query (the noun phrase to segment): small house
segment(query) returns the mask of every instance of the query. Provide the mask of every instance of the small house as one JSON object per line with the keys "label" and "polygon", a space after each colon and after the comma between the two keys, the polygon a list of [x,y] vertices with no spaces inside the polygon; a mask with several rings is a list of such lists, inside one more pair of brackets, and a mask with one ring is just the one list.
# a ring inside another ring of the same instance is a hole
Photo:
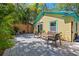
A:
{"label": "small house", "polygon": [[79,35],[79,21],[78,23],[79,18],[74,12],[70,11],[59,11],[57,12],[42,12],[39,14],[34,22],[34,32],[38,32],[38,33],[42,31],[46,32],[47,34],[48,31],[60,33],[61,31],[63,34],[64,39],[68,41],[73,41],[74,37],[74,35],[77,31]]}

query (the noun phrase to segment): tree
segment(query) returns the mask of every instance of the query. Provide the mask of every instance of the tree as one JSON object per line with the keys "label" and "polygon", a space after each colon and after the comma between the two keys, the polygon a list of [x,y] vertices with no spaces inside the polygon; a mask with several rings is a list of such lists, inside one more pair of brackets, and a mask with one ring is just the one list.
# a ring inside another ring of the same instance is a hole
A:
{"label": "tree", "polygon": [[74,3],[70,4],[72,3],[68,4],[66,4],[65,10],[69,11],[73,11],[78,17],[79,15],[79,4],[77,3],[72,4]]}
{"label": "tree", "polygon": [[17,18],[18,19],[14,21],[16,22],[17,20],[17,22],[26,23],[32,23],[33,25],[33,22],[36,18],[37,16],[41,11],[42,4],[34,3],[32,4],[15,4],[16,8],[16,11],[14,12],[18,13],[16,15],[17,17],[15,19]]}
{"label": "tree", "polygon": [[[19,21],[21,23],[26,23],[24,24],[29,23],[30,20],[31,22],[30,15],[31,17],[31,12],[30,8],[27,7],[28,4],[15,4],[16,8],[15,12],[18,14],[16,14],[17,18],[17,23]],[[25,6],[25,7],[24,8],[24,6]],[[16,19],[16,18],[15,17],[15,19]],[[16,20],[15,21],[16,23]]]}
{"label": "tree", "polygon": [[59,3],[57,4],[56,5],[56,9],[60,11],[70,11],[75,12],[78,16],[79,14],[79,4],[77,3],[61,3],[63,4]]}
{"label": "tree", "polygon": [[42,12],[43,6],[45,4],[41,3],[36,3],[32,4],[28,6],[30,9],[30,18],[32,22],[34,21],[40,12]]}
{"label": "tree", "polygon": [[12,46],[13,44],[12,40],[11,39],[13,38],[13,34],[12,36],[13,32],[12,27],[11,27],[13,23],[14,20],[12,15],[14,14],[14,9],[15,11],[14,6],[13,4],[0,4],[0,52],[0,56],[2,53],[1,52],[3,52],[3,50]]}

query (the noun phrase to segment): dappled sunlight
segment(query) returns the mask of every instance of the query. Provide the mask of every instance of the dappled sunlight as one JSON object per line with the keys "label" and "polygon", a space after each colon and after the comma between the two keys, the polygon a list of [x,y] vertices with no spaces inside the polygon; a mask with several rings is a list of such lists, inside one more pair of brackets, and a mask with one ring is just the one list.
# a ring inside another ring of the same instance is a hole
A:
{"label": "dappled sunlight", "polygon": [[[69,3],[71,4],[66,4],[62,3],[64,4],[56,3],[18,3],[20,4],[16,3],[7,3],[5,4],[0,4],[0,55],[7,56],[72,56],[79,55],[79,39],[78,35],[79,29],[78,30],[79,24],[78,25],[79,18],[79,4],[75,3],[76,4]],[[71,42],[67,42],[70,41],[74,41],[73,43]],[[60,38],[61,37],[63,38]]]}
{"label": "dappled sunlight", "polygon": [[[62,42],[65,43],[63,45],[59,47],[55,47],[54,45],[51,46],[50,44],[46,44],[48,43],[44,40],[40,38],[35,38],[33,34],[26,34],[18,36],[16,38],[16,43],[17,41],[16,45],[14,47],[10,48],[5,51],[4,56],[72,56],[79,55],[79,53],[78,55],[79,50],[76,51],[74,48],[75,47],[77,47],[71,44],[73,43],[68,44],[68,42],[64,42],[66,43]],[[30,38],[28,38],[29,35]],[[18,40],[20,42],[17,42]],[[73,48],[71,48],[72,46]],[[75,44],[76,44],[76,43],[75,42]],[[70,46],[71,46],[71,47],[70,48]]]}

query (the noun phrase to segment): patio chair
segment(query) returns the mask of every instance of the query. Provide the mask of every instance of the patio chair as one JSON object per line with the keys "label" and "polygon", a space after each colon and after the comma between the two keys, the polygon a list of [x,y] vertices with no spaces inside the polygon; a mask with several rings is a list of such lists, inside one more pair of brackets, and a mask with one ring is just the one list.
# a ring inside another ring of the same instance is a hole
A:
{"label": "patio chair", "polygon": [[47,43],[50,41],[52,41],[52,44],[54,41],[56,47],[57,45],[57,40],[58,42],[58,39],[61,46],[61,42],[60,33],[53,32],[49,32],[47,33],[48,37]]}
{"label": "patio chair", "polygon": [[55,33],[53,32],[48,32],[47,35],[48,38],[47,43],[51,42],[49,41],[54,41]]}

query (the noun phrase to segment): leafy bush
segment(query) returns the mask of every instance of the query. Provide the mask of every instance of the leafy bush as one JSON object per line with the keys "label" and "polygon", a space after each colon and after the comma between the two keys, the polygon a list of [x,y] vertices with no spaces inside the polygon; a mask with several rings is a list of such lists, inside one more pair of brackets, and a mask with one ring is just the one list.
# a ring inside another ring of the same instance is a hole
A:
{"label": "leafy bush", "polygon": [[15,44],[11,41],[13,40],[8,39],[7,41],[7,39],[3,40],[4,39],[0,40],[0,48],[6,49],[11,47]]}
{"label": "leafy bush", "polygon": [[41,31],[44,33],[45,33],[45,30]]}
{"label": "leafy bush", "polygon": [[12,47],[14,44],[13,40],[12,40],[14,37],[14,35],[11,35],[14,33],[12,28],[13,20],[14,22],[13,16],[12,16],[14,11],[13,6],[13,4],[0,4],[0,16],[1,14],[0,21],[0,55],[2,55],[5,49]]}

